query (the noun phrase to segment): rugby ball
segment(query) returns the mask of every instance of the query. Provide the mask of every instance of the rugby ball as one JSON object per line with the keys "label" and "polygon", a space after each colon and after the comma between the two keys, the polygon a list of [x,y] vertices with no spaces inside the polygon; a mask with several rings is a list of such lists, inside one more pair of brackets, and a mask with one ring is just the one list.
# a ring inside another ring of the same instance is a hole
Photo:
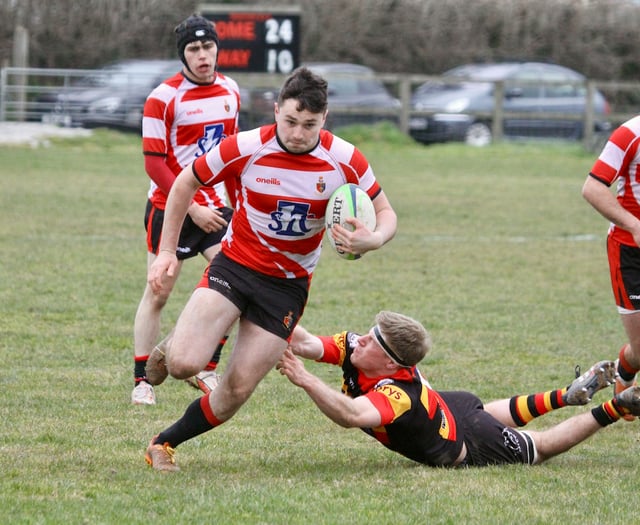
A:
{"label": "rugby ball", "polygon": [[339,243],[336,243],[331,235],[330,231],[333,225],[338,224],[352,231],[354,229],[352,225],[345,222],[347,218],[356,218],[363,222],[368,229],[374,230],[376,226],[376,216],[374,206],[366,192],[354,184],[344,184],[336,189],[330,197],[327,204],[325,216],[326,233],[330,244],[338,255],[347,260],[354,260],[360,258],[362,255],[356,255],[342,251]]}

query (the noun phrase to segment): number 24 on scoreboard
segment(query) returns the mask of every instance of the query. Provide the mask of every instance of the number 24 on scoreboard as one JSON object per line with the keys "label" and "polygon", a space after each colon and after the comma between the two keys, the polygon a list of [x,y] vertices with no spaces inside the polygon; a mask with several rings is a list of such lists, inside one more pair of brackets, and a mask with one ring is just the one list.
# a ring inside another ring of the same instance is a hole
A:
{"label": "number 24 on scoreboard", "polygon": [[205,6],[200,7],[203,15],[214,22],[220,39],[220,47],[218,55],[218,65],[222,71],[277,73],[288,74],[299,65],[299,37],[300,17],[299,8],[292,6],[281,8],[271,8],[263,6]]}
{"label": "number 24 on scoreboard", "polygon": [[290,18],[286,18],[279,20],[272,18],[265,21],[266,34],[265,35],[265,43],[269,46],[278,46],[283,45],[287,47],[279,47],[267,48],[266,53],[266,71],[269,73],[290,73],[295,67],[296,62],[290,47],[294,41],[296,33],[294,30],[293,23]]}

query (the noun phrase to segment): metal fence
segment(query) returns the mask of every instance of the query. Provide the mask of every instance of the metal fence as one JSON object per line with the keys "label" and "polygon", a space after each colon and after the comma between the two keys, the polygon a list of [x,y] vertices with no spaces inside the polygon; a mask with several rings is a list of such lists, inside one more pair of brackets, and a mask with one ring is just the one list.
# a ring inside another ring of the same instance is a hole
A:
{"label": "metal fence", "polygon": [[[82,88],[82,80],[99,74],[96,70],[27,68],[8,67],[0,69],[0,121],[35,121],[56,123],[62,125],[83,125],[71,120],[72,108],[63,106],[65,98],[59,96],[61,92],[71,93]],[[594,125],[597,117],[593,103],[595,91],[603,93],[610,107],[607,118],[611,125],[611,129],[640,111],[640,84],[613,82],[585,81],[587,102],[581,114],[535,113],[537,119],[566,119],[580,121],[584,132],[580,138],[589,150],[599,148],[609,133],[600,131]],[[428,111],[418,111],[412,108],[411,99],[415,88],[423,83],[441,81],[442,77],[421,75],[378,74],[376,75],[401,102],[400,109],[366,109],[370,121],[387,120],[394,122],[402,132],[409,134],[411,119],[433,115]],[[246,127],[262,124],[272,118],[274,96],[283,81],[282,75],[248,74],[234,74],[243,94],[241,119]],[[522,114],[504,112],[503,107],[505,93],[504,82],[496,82],[494,92],[495,101],[490,111],[472,115],[490,124],[493,141],[500,141],[504,136],[504,123],[509,119],[531,117],[532,113]],[[363,116],[361,107],[330,109],[332,114]],[[124,127],[136,128],[141,117],[141,107],[132,108],[129,125]],[[140,100],[134,103],[140,105]]]}

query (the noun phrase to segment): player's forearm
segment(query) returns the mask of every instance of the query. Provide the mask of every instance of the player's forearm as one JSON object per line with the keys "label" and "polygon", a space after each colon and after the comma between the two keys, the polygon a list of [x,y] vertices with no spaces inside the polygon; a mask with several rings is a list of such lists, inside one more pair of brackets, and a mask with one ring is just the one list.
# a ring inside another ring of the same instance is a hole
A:
{"label": "player's forearm", "polygon": [[303,326],[297,325],[294,330],[290,343],[290,347],[295,355],[308,359],[317,360],[323,357],[323,346],[321,340],[316,336],[307,331]]}
{"label": "player's forearm", "polygon": [[382,237],[382,242],[381,246],[387,243],[394,237],[397,230],[397,217],[394,211],[390,208],[385,208],[376,215],[377,223],[375,231],[380,233]]}
{"label": "player's forearm", "polygon": [[623,208],[607,186],[593,177],[588,177],[583,187],[582,192],[584,198],[605,218],[614,224],[630,232],[635,237],[640,234],[640,220],[624,208]]}
{"label": "player's forearm", "polygon": [[325,384],[318,378],[308,373],[303,385],[300,385],[314,402],[323,414],[340,426],[347,428],[357,427],[358,426],[355,422],[355,418],[358,414],[353,405],[353,399],[341,393],[334,390]]}
{"label": "player's forearm", "polygon": [[397,216],[394,210],[384,192],[379,193],[373,201],[376,214],[376,223],[375,232],[379,234],[381,238],[381,243],[378,248],[390,241],[395,235],[397,228]]}
{"label": "player's forearm", "polygon": [[181,228],[188,210],[191,205],[197,187],[188,179],[194,177],[183,171],[172,187],[167,200],[163,224],[162,237],[160,245],[160,250],[175,251],[177,246]]}

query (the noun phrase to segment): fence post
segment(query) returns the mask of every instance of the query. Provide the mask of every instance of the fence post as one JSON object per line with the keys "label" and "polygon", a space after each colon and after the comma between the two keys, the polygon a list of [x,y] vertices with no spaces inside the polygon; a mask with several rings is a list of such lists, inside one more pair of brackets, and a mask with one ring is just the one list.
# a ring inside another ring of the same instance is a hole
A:
{"label": "fence post", "polygon": [[6,118],[6,102],[7,80],[7,68],[3,67],[0,71],[0,122],[4,122]]}
{"label": "fence post", "polygon": [[585,106],[583,138],[583,143],[586,150],[589,151],[591,146],[594,142],[595,114],[594,116],[595,84],[592,80],[588,80],[586,84],[586,97]]}
{"label": "fence post", "polygon": [[399,127],[402,132],[408,135],[409,133],[409,114],[411,110],[411,80],[406,76],[400,77],[399,96],[401,103]]}
{"label": "fence post", "polygon": [[503,123],[504,119],[504,113],[503,109],[504,105],[504,98],[505,90],[504,81],[501,80],[494,83],[494,103],[492,125],[492,134],[494,143],[502,141],[504,133],[504,127]]}
{"label": "fence post", "polygon": [[[19,68],[26,68],[28,65],[28,42],[29,38],[28,31],[24,26],[19,25],[15,27],[14,35],[13,58],[13,66]],[[26,93],[27,78],[25,73],[19,73],[16,78],[16,83],[20,88],[16,95],[17,109],[17,120],[23,121],[25,117]]]}

